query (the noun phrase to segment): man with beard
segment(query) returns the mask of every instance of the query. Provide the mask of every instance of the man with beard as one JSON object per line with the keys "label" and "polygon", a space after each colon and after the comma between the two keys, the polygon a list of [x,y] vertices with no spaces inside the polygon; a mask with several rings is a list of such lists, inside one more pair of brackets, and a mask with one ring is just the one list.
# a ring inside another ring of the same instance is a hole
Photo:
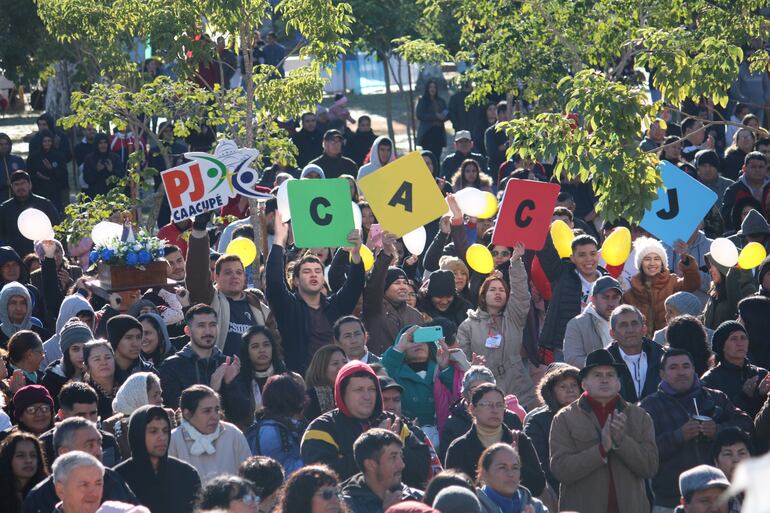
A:
{"label": "man with beard", "polygon": [[177,408],[182,390],[196,384],[209,386],[218,392],[223,384],[229,384],[235,379],[240,369],[240,363],[237,357],[232,359],[226,356],[215,346],[218,330],[217,314],[209,305],[197,304],[188,310],[185,317],[185,334],[190,337],[190,342],[174,355],[165,360],[159,368],[164,405],[171,408]]}
{"label": "man with beard", "polygon": [[421,500],[422,494],[402,483],[402,472],[405,467],[402,452],[403,444],[396,434],[388,430],[375,428],[363,433],[355,442],[353,448],[355,460],[360,472],[344,483],[341,490],[342,498],[353,513],[381,513],[393,505],[406,500]]}
{"label": "man with beard", "polygon": [[175,513],[191,513],[201,484],[197,470],[190,464],[168,455],[171,426],[166,410],[162,406],[145,405],[134,411],[129,420],[129,442],[132,457],[114,468],[136,494],[140,502],[154,512]]}

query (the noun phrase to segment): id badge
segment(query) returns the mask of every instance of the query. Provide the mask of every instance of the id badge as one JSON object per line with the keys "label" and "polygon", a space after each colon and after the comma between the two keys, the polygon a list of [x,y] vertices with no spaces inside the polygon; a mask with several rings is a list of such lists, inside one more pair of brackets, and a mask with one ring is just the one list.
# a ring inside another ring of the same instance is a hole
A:
{"label": "id badge", "polygon": [[488,348],[499,348],[501,344],[502,336],[499,334],[495,335],[489,335],[487,339],[486,338],[485,347]]}

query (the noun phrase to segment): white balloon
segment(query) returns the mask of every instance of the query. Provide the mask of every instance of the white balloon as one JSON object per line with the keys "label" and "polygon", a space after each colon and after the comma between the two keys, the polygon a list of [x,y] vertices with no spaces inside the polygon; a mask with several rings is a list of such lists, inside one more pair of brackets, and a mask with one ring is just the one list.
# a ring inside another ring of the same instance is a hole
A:
{"label": "white balloon", "polygon": [[471,217],[477,217],[485,212],[487,208],[486,199],[482,191],[472,187],[467,187],[454,194],[458,205],[463,212],[465,214]]}
{"label": "white balloon", "polygon": [[50,220],[45,213],[37,209],[31,208],[23,211],[19,216],[17,222],[18,229],[23,236],[32,241],[43,240],[49,240],[54,238],[54,232]]}
{"label": "white balloon", "polygon": [[279,186],[277,194],[277,208],[280,213],[282,217],[283,222],[288,222],[291,218],[289,203],[288,192],[287,186],[289,181],[294,180],[294,177],[286,180]]}
{"label": "white balloon", "polygon": [[406,248],[412,255],[419,256],[423,251],[425,247],[427,234],[424,226],[421,226],[416,229],[402,236],[403,242]]}
{"label": "white balloon", "polygon": [[710,249],[710,253],[715,262],[726,267],[733,267],[738,263],[739,253],[734,243],[726,238],[716,238],[711,244]]}
{"label": "white balloon", "polygon": [[352,207],[354,223],[356,229],[361,230],[362,226],[362,213],[359,206],[354,202],[352,202]]}
{"label": "white balloon", "polygon": [[119,224],[107,221],[102,221],[93,227],[91,234],[91,238],[95,245],[103,245],[108,241],[112,239],[119,238],[122,234],[123,226]]}

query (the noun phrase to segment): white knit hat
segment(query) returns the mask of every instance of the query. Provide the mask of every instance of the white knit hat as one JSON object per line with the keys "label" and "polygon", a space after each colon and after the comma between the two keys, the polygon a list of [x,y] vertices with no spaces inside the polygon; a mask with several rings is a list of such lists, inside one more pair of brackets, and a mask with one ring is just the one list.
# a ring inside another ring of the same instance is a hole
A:
{"label": "white knit hat", "polygon": [[112,403],[114,413],[122,413],[126,415],[130,415],[137,409],[142,406],[149,404],[149,398],[147,393],[149,372],[141,372],[130,375],[127,379],[119,388]]}
{"label": "white knit hat", "polygon": [[651,253],[655,253],[661,258],[664,268],[668,268],[666,251],[661,242],[653,238],[641,236],[637,238],[634,242],[636,268],[641,271],[641,264],[644,258]]}

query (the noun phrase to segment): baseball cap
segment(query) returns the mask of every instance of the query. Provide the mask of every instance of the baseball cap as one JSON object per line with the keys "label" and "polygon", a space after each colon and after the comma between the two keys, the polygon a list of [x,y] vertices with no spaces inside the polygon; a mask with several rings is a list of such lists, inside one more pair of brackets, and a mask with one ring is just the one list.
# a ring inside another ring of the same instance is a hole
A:
{"label": "baseball cap", "polygon": [[615,289],[622,294],[622,290],[620,284],[616,279],[609,275],[603,275],[595,281],[592,290],[592,296],[605,292],[612,289]]}
{"label": "baseball cap", "polygon": [[339,130],[335,129],[330,129],[325,132],[324,136],[324,140],[329,140],[339,136],[340,139],[344,139],[343,135]]}
{"label": "baseball cap", "polygon": [[731,485],[725,475],[720,469],[707,465],[700,465],[681,473],[679,477],[679,486],[682,498],[683,496],[686,502],[690,501],[695,493],[715,487],[726,489]]}
{"label": "baseball cap", "polygon": [[392,378],[388,376],[378,376],[378,378],[381,390],[383,391],[391,389],[398,389],[402,394],[404,390],[403,387],[399,384]]}
{"label": "baseball cap", "polygon": [[461,130],[457,132],[456,132],[454,136],[454,141],[456,142],[464,139],[471,140],[472,140],[471,133],[467,130]]}

